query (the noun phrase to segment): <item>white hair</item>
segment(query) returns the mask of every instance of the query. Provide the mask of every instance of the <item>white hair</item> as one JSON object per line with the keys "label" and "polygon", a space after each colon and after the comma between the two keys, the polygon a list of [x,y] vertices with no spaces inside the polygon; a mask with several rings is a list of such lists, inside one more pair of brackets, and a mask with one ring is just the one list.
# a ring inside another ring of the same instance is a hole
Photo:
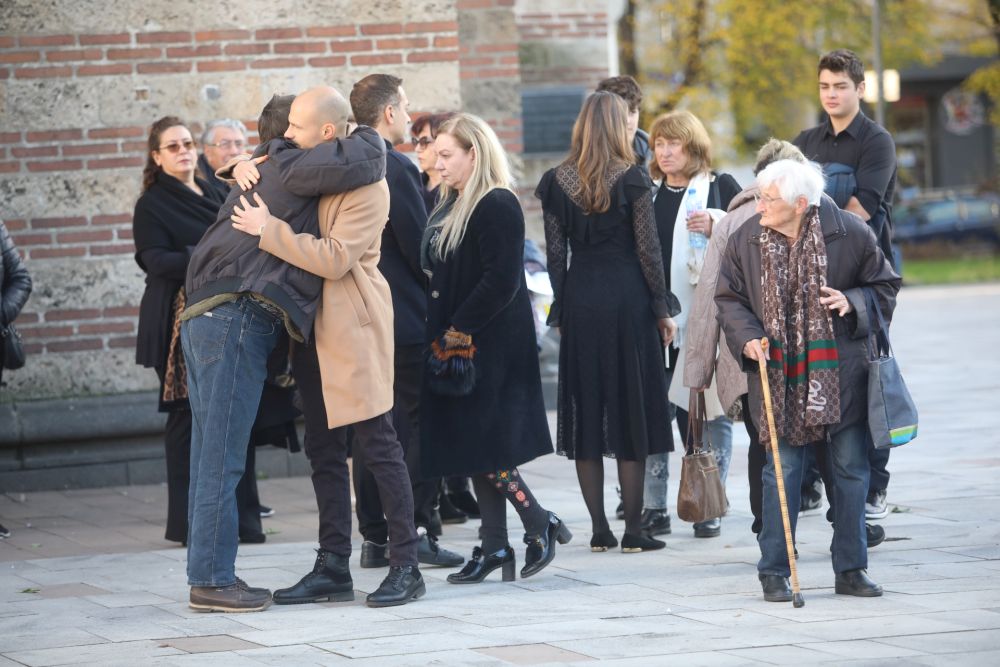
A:
{"label": "white hair", "polygon": [[217,128],[226,127],[240,132],[246,140],[248,133],[246,126],[240,121],[235,119],[226,118],[209,121],[206,125],[201,137],[201,142],[202,146],[211,144],[214,138],[214,133]]}
{"label": "white hair", "polygon": [[809,161],[803,163],[789,159],[784,159],[773,162],[763,169],[757,176],[757,183],[761,190],[765,189],[773,184],[777,187],[782,199],[790,204],[794,205],[799,197],[805,198],[810,205],[819,205],[824,190],[825,180],[822,169],[817,163]]}

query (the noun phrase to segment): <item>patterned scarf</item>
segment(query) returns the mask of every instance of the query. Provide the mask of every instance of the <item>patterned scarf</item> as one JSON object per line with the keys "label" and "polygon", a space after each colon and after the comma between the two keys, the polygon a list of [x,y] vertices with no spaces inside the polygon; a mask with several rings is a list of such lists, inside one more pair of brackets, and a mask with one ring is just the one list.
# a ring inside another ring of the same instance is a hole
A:
{"label": "patterned scarf", "polygon": [[[770,359],[767,365],[776,429],[792,445],[803,445],[823,439],[826,425],[838,423],[840,415],[838,356],[830,311],[820,304],[820,287],[827,284],[827,256],[817,207],[812,207],[807,214],[800,237],[791,246],[783,234],[767,229],[760,234],[764,327],[770,342]],[[765,409],[761,406],[761,443],[768,443],[770,439]]]}
{"label": "patterned scarf", "polygon": [[173,322],[163,385],[163,403],[169,403],[175,401],[184,400],[188,398],[186,365],[181,346],[180,335],[181,322],[180,315],[186,307],[185,289],[181,288],[175,297],[173,307]]}

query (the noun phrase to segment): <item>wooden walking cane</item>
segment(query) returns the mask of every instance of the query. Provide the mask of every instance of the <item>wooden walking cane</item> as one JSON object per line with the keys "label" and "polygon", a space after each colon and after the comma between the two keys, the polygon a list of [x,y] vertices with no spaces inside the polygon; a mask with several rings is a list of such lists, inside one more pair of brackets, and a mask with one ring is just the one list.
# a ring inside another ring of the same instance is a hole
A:
{"label": "wooden walking cane", "polygon": [[[766,361],[763,356],[758,360],[764,400],[769,429],[771,451],[773,456],[780,508],[783,524],[787,555],[790,568],[793,597],[793,606],[797,608],[804,606],[804,600],[801,594],[797,574],[797,569],[783,477],[773,410],[766,365]],[[760,340],[763,351],[767,352],[769,345],[769,340],[765,337]]]}

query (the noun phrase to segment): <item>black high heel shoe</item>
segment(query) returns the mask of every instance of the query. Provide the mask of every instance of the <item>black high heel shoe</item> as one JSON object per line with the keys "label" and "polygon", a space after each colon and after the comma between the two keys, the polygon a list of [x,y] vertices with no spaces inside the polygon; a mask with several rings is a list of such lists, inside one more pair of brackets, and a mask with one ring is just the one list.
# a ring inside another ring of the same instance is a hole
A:
{"label": "black high heel shoe", "polygon": [[609,530],[593,534],[590,544],[590,548],[592,552],[605,552],[618,546],[618,541],[610,530]]}
{"label": "black high heel shoe", "polygon": [[566,544],[572,539],[572,533],[554,513],[548,512],[548,523],[542,535],[525,535],[524,542],[528,545],[525,554],[525,565],[521,571],[521,577],[526,578],[539,572],[551,562],[555,554],[555,543]]}
{"label": "black high heel shoe", "polygon": [[489,554],[484,554],[482,548],[477,546],[473,550],[472,557],[459,572],[447,575],[447,582],[455,584],[470,584],[482,582],[486,576],[498,568],[502,567],[502,581],[507,582],[514,581],[516,564],[514,550],[508,545],[499,551]]}
{"label": "black high heel shoe", "polygon": [[625,532],[622,539],[621,545],[623,553],[636,553],[661,549],[666,546],[665,542],[645,535],[640,535],[636,536]]}

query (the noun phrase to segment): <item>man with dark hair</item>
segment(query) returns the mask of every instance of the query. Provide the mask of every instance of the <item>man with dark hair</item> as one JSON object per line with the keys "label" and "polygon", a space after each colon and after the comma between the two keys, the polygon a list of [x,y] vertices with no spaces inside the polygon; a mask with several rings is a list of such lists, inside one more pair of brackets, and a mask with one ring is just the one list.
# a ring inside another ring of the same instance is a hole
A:
{"label": "man with dark hair", "polygon": [[263,109],[258,119],[257,131],[260,145],[266,143],[272,139],[283,136],[288,128],[288,117],[295,95],[279,95],[275,94],[269,101]]}
{"label": "man with dark hair", "polygon": [[638,127],[640,110],[643,95],[640,87],[633,77],[625,75],[606,78],[597,85],[597,92],[606,91],[617,95],[625,101],[628,107],[628,136],[636,155],[636,164],[643,167],[647,165],[651,156],[649,135]]}
{"label": "man with dark hair", "polygon": [[[420,564],[455,567],[465,562],[462,556],[440,548],[430,528],[441,479],[423,479],[420,470],[419,437],[419,410],[424,361],[426,314],[425,276],[420,265],[421,240],[427,223],[427,212],[422,198],[418,171],[412,161],[394,148],[408,138],[410,121],[407,98],[400,78],[386,74],[372,74],[358,81],[353,88],[350,97],[355,119],[377,131],[387,147],[386,180],[390,194],[389,219],[382,233],[381,252],[378,268],[389,284],[394,314],[394,398],[393,421],[403,446],[413,494],[415,524],[421,534],[417,553]],[[361,567],[383,567],[389,564],[386,552],[388,528],[376,479],[360,457],[353,457],[352,462],[359,530],[364,538],[360,561]]]}
{"label": "man with dark hair", "polygon": [[[863,62],[851,50],[841,49],[822,55],[818,65],[820,103],[828,116],[821,124],[800,133],[793,142],[807,158],[822,164],[826,178],[826,192],[842,209],[856,214],[869,224],[885,257],[893,264],[891,215],[896,176],[896,155],[893,139],[886,130],[865,116],[860,107],[865,90]],[[866,513],[867,519],[881,519],[887,515],[886,493],[889,477],[887,469],[889,449],[878,450],[869,445],[871,471]],[[810,483],[808,491],[815,497],[818,493]],[[820,462],[823,467],[822,452],[816,452]]]}

